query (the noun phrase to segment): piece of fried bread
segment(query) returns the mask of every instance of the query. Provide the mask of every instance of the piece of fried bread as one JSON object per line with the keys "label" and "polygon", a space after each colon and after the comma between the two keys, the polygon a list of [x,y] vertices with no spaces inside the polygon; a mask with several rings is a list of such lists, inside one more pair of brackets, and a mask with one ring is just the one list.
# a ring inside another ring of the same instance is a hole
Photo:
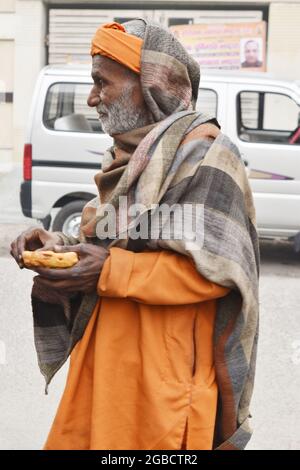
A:
{"label": "piece of fried bread", "polygon": [[73,252],[57,253],[53,251],[24,251],[22,256],[25,266],[30,267],[39,267],[37,266],[52,268],[69,268],[73,266],[77,263],[79,259],[77,253]]}

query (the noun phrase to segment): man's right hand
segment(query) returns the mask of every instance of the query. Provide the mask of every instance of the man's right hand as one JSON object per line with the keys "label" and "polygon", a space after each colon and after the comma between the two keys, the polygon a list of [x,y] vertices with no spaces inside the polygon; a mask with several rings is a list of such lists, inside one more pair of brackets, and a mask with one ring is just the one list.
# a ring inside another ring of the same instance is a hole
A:
{"label": "man's right hand", "polygon": [[22,256],[23,251],[27,250],[31,251],[40,250],[53,250],[55,245],[64,245],[62,238],[55,232],[49,232],[42,228],[30,228],[19,235],[11,244],[11,249],[10,254],[13,256],[20,268],[24,267]]}

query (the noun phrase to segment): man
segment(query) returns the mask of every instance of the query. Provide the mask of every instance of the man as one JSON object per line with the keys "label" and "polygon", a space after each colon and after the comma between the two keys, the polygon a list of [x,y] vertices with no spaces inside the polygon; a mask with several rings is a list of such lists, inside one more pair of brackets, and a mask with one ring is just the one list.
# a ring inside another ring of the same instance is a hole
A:
{"label": "man", "polygon": [[[53,249],[58,252],[77,251],[80,261],[68,270],[37,268],[32,294],[36,346],[40,368],[48,383],[71,353],[70,367],[66,387],[44,449],[243,449],[251,435],[248,420],[254,375],[258,324],[258,291],[259,255],[252,195],[243,164],[236,148],[220,131],[217,121],[194,111],[199,85],[199,67],[172,34],[158,26],[136,19],[123,24],[110,23],[99,28],[92,41],[92,75],[94,82],[87,103],[96,108],[104,130],[114,137],[114,144],[105,154],[101,172],[94,177],[100,195],[84,207],[79,239],[38,229],[23,233],[12,243],[11,253],[22,267],[22,250]],[[183,218],[178,218],[167,211],[175,206]],[[147,226],[147,237],[134,236]],[[116,217],[111,229],[107,230],[112,212]],[[138,205],[140,215],[132,213]],[[122,203],[124,196],[127,205],[125,210]]]}
{"label": "man", "polygon": [[259,46],[257,41],[255,40],[248,40],[245,44],[244,49],[245,61],[240,65],[244,68],[248,68],[253,67],[253,68],[262,67],[262,63],[259,59]]}

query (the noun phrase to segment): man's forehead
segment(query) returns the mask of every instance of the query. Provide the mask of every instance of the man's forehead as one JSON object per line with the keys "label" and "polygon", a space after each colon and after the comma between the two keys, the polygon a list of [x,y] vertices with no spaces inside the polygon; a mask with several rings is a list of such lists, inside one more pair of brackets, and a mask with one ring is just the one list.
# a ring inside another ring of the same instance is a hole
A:
{"label": "man's forehead", "polygon": [[99,73],[122,73],[123,66],[117,63],[113,60],[109,58],[99,55],[95,55],[92,60],[92,74]]}

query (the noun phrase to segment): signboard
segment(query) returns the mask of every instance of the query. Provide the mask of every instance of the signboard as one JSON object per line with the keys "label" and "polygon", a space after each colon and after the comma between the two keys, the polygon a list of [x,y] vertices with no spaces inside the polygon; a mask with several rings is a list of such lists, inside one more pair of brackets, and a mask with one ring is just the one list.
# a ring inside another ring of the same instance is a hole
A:
{"label": "signboard", "polygon": [[170,29],[188,51],[199,63],[201,68],[254,71],[266,71],[266,25],[264,21],[252,23],[243,23],[221,24],[217,23],[185,25],[172,26]]}

